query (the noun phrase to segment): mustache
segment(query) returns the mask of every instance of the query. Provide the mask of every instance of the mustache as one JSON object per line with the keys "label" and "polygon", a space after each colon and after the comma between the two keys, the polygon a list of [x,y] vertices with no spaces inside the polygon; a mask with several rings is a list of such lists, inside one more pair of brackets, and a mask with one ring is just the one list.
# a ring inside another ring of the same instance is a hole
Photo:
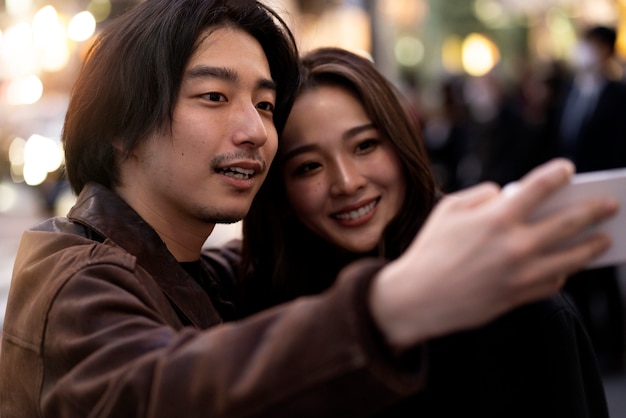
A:
{"label": "mustache", "polygon": [[253,152],[239,151],[237,152],[217,155],[211,158],[210,163],[212,168],[228,165],[234,161],[249,160],[256,161],[262,165],[262,171],[265,172],[268,165],[266,161],[258,152]]}

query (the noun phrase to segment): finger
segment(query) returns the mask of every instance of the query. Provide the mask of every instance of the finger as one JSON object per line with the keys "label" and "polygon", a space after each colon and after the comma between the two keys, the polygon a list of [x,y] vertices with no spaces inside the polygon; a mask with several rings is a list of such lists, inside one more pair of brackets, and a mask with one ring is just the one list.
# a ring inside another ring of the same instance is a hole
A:
{"label": "finger", "polygon": [[511,211],[514,217],[525,219],[548,197],[567,184],[571,179],[574,173],[574,165],[567,159],[557,158],[532,170],[511,188],[507,189],[503,193],[503,204],[506,204]]}
{"label": "finger", "polygon": [[533,237],[534,241],[542,243],[538,250],[542,250],[555,247],[578,237],[582,237],[582,233],[588,232],[590,228],[608,219],[612,216],[616,214],[619,207],[618,202],[612,198],[593,199],[583,205],[577,205],[546,217],[529,225],[529,234]]}
{"label": "finger", "polygon": [[562,264],[563,268],[562,271],[569,275],[574,273],[582,269],[590,262],[606,251],[611,246],[612,242],[609,234],[602,232],[592,234],[578,243],[555,252],[548,261],[554,263],[554,268],[559,268]]}
{"label": "finger", "polygon": [[[555,284],[550,281],[562,274],[568,276],[582,269],[594,259],[599,256],[609,248],[611,244],[610,236],[602,231],[598,233],[591,233],[583,237],[577,242],[573,242],[566,246],[544,246],[540,249],[538,245],[530,245],[530,252],[518,259],[510,270],[514,277],[512,283],[516,293],[525,298],[533,294],[547,295],[554,289]],[[533,240],[519,239],[528,242]],[[524,291],[530,293],[523,295]]]}
{"label": "finger", "polygon": [[587,264],[607,250],[611,244],[611,240],[609,235],[605,233],[594,233],[577,243],[567,247],[547,252],[545,256],[537,258],[533,268],[537,272],[541,272],[547,277],[555,276],[560,274],[564,274],[568,276],[584,268]]}
{"label": "finger", "polygon": [[480,184],[446,195],[441,202],[453,208],[472,208],[480,205],[498,196],[500,192],[500,187],[494,183],[490,182],[484,182]]}
{"label": "finger", "polygon": [[579,244],[547,254],[545,257],[537,259],[526,266],[526,275],[518,284],[518,289],[515,293],[517,297],[516,304],[523,304],[550,296],[561,290],[570,276],[584,268],[588,263],[608,249],[611,243],[609,235],[598,233],[590,236]]}

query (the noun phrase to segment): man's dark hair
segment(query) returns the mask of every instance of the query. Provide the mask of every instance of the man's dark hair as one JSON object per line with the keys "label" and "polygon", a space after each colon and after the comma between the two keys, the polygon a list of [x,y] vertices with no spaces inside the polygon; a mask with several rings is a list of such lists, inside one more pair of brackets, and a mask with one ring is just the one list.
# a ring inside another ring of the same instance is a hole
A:
{"label": "man's dark hair", "polygon": [[[277,13],[261,3],[251,0],[147,0],[110,23],[98,37],[90,49],[80,74],[74,86],[63,129],[67,176],[73,190],[77,195],[87,182],[93,181],[110,188],[119,185],[119,159],[128,157],[136,146],[157,130],[170,129],[174,109],[187,63],[198,46],[200,34],[208,27],[228,26],[243,30],[259,42],[267,57],[272,77],[277,85],[277,98],[274,120],[277,130],[281,132],[291,105],[298,78],[298,53],[295,41],[287,26]],[[115,152],[114,143],[121,149]]]}
{"label": "man's dark hair", "polygon": [[617,35],[616,30],[613,28],[605,26],[595,26],[588,29],[585,33],[585,39],[599,43],[606,46],[612,55],[615,50]]}

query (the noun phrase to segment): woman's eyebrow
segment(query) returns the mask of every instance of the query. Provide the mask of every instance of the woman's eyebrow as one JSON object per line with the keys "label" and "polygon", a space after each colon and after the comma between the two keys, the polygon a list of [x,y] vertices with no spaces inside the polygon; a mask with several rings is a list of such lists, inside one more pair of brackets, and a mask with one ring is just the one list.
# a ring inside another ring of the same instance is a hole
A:
{"label": "woman's eyebrow", "polygon": [[369,130],[377,129],[376,128],[374,124],[370,122],[370,123],[365,124],[354,127],[347,130],[342,136],[344,140],[357,135],[362,132]]}
{"label": "woman's eyebrow", "polygon": [[[302,146],[297,147],[287,152],[281,157],[281,161],[284,162],[297,156],[304,153],[319,150],[320,146],[317,144],[307,144]],[[342,135],[342,139],[346,140],[357,135],[362,132],[376,129],[375,125],[372,122],[357,126],[356,126],[345,131]]]}
{"label": "woman's eyebrow", "polygon": [[281,156],[281,161],[284,162],[306,152],[311,152],[319,149],[320,148],[318,144],[308,144],[306,145],[300,146],[293,149]]}

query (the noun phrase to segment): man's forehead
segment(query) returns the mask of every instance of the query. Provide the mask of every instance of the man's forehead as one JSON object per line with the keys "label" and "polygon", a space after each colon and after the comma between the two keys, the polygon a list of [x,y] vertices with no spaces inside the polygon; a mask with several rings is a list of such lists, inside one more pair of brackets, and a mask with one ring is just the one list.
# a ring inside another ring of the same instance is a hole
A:
{"label": "man's forehead", "polygon": [[[193,53],[190,58],[187,66],[188,68],[194,65],[201,59],[210,59],[213,61],[220,56],[227,58],[242,57],[243,54],[247,57],[254,58],[254,54],[258,52],[258,57],[267,63],[267,56],[259,41],[248,32],[240,28],[226,25],[228,26],[213,26],[206,29],[199,35]],[[232,49],[232,42],[243,43],[246,51]]]}

